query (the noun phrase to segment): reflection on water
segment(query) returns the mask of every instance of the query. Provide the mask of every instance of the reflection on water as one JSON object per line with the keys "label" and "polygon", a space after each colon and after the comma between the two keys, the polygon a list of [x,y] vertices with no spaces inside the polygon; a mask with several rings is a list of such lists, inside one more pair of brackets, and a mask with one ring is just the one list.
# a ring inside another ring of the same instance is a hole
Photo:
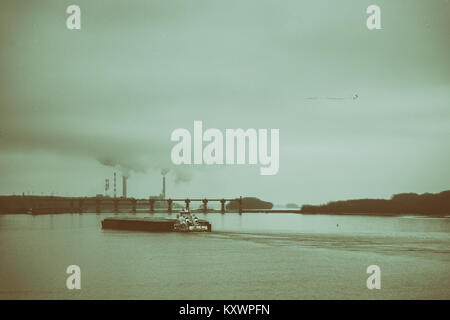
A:
{"label": "reflection on water", "polygon": [[[198,299],[233,299],[374,298],[450,298],[450,218],[384,217],[284,214],[216,214],[198,215],[212,223],[213,232],[200,234],[154,233],[107,230],[101,230],[101,220],[113,214],[96,214],[24,215],[0,215],[0,299],[16,298],[35,299],[71,298]],[[376,292],[365,289],[366,267],[372,264],[380,265],[383,276],[382,290]],[[66,267],[72,264],[80,265],[82,272],[82,289],[76,292],[65,289]],[[136,216],[150,216],[150,214],[136,214]]]}

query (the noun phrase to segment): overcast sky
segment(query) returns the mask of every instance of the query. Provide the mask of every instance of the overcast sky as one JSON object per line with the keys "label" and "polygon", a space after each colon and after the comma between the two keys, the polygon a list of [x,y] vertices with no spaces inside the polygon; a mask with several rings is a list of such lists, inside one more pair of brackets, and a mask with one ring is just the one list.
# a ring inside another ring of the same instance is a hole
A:
{"label": "overcast sky", "polygon": [[[1,0],[0,5],[0,194],[26,194],[93,195],[103,192],[105,178],[112,179],[113,171],[129,173],[128,196],[145,197],[161,193],[160,169],[171,167],[167,180],[168,197],[204,196],[215,197],[254,196],[277,203],[322,203],[331,200],[358,198],[387,198],[398,192],[438,192],[450,188],[450,2],[445,0],[371,1],[358,0],[272,1],[265,0],[55,1]],[[202,120],[204,128],[280,128],[280,169],[276,176],[260,176],[258,166],[172,167],[170,157],[172,131],[177,128],[193,129],[193,120]],[[381,6],[382,30],[369,31],[366,27],[366,9],[371,3]],[[81,7],[81,30],[66,29],[66,6],[76,3]]]}

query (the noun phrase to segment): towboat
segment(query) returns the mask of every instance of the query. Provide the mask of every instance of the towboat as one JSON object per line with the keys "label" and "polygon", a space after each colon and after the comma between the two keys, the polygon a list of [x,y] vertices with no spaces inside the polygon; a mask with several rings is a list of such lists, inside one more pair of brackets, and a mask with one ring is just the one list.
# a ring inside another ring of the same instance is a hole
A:
{"label": "towboat", "polygon": [[191,214],[187,209],[183,209],[177,217],[177,222],[173,226],[173,231],[180,232],[210,232],[211,228],[210,224],[206,221],[198,219],[196,215]]}

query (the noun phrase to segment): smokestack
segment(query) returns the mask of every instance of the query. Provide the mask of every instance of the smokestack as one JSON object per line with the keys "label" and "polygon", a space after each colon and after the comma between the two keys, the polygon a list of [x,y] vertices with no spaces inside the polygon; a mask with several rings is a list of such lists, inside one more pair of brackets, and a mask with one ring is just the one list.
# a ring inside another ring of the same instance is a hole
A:
{"label": "smokestack", "polygon": [[166,183],[165,176],[163,176],[163,178],[162,183],[163,181],[162,190],[162,198],[165,199],[166,197]]}
{"label": "smokestack", "polygon": [[116,198],[116,172],[114,172],[114,198]]}
{"label": "smokestack", "polygon": [[105,179],[105,196],[107,196],[109,188],[109,179]]}
{"label": "smokestack", "polygon": [[126,176],[122,176],[122,190],[123,198],[127,198],[127,178]]}

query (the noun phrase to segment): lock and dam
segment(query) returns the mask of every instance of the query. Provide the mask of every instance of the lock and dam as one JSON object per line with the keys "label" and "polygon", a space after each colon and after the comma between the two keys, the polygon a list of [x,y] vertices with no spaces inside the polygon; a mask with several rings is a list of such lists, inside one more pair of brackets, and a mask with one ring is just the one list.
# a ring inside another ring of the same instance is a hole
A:
{"label": "lock and dam", "polygon": [[68,197],[46,196],[0,196],[0,213],[35,214],[79,213],[170,213],[178,212],[184,208],[193,212],[206,213],[210,212],[221,213],[248,213],[252,212],[267,213],[277,212],[280,213],[300,213],[300,209],[293,210],[286,209],[276,210],[269,208],[248,207],[242,197],[234,198],[174,198],[164,199],[158,198],[140,199],[132,198],[90,197]]}

